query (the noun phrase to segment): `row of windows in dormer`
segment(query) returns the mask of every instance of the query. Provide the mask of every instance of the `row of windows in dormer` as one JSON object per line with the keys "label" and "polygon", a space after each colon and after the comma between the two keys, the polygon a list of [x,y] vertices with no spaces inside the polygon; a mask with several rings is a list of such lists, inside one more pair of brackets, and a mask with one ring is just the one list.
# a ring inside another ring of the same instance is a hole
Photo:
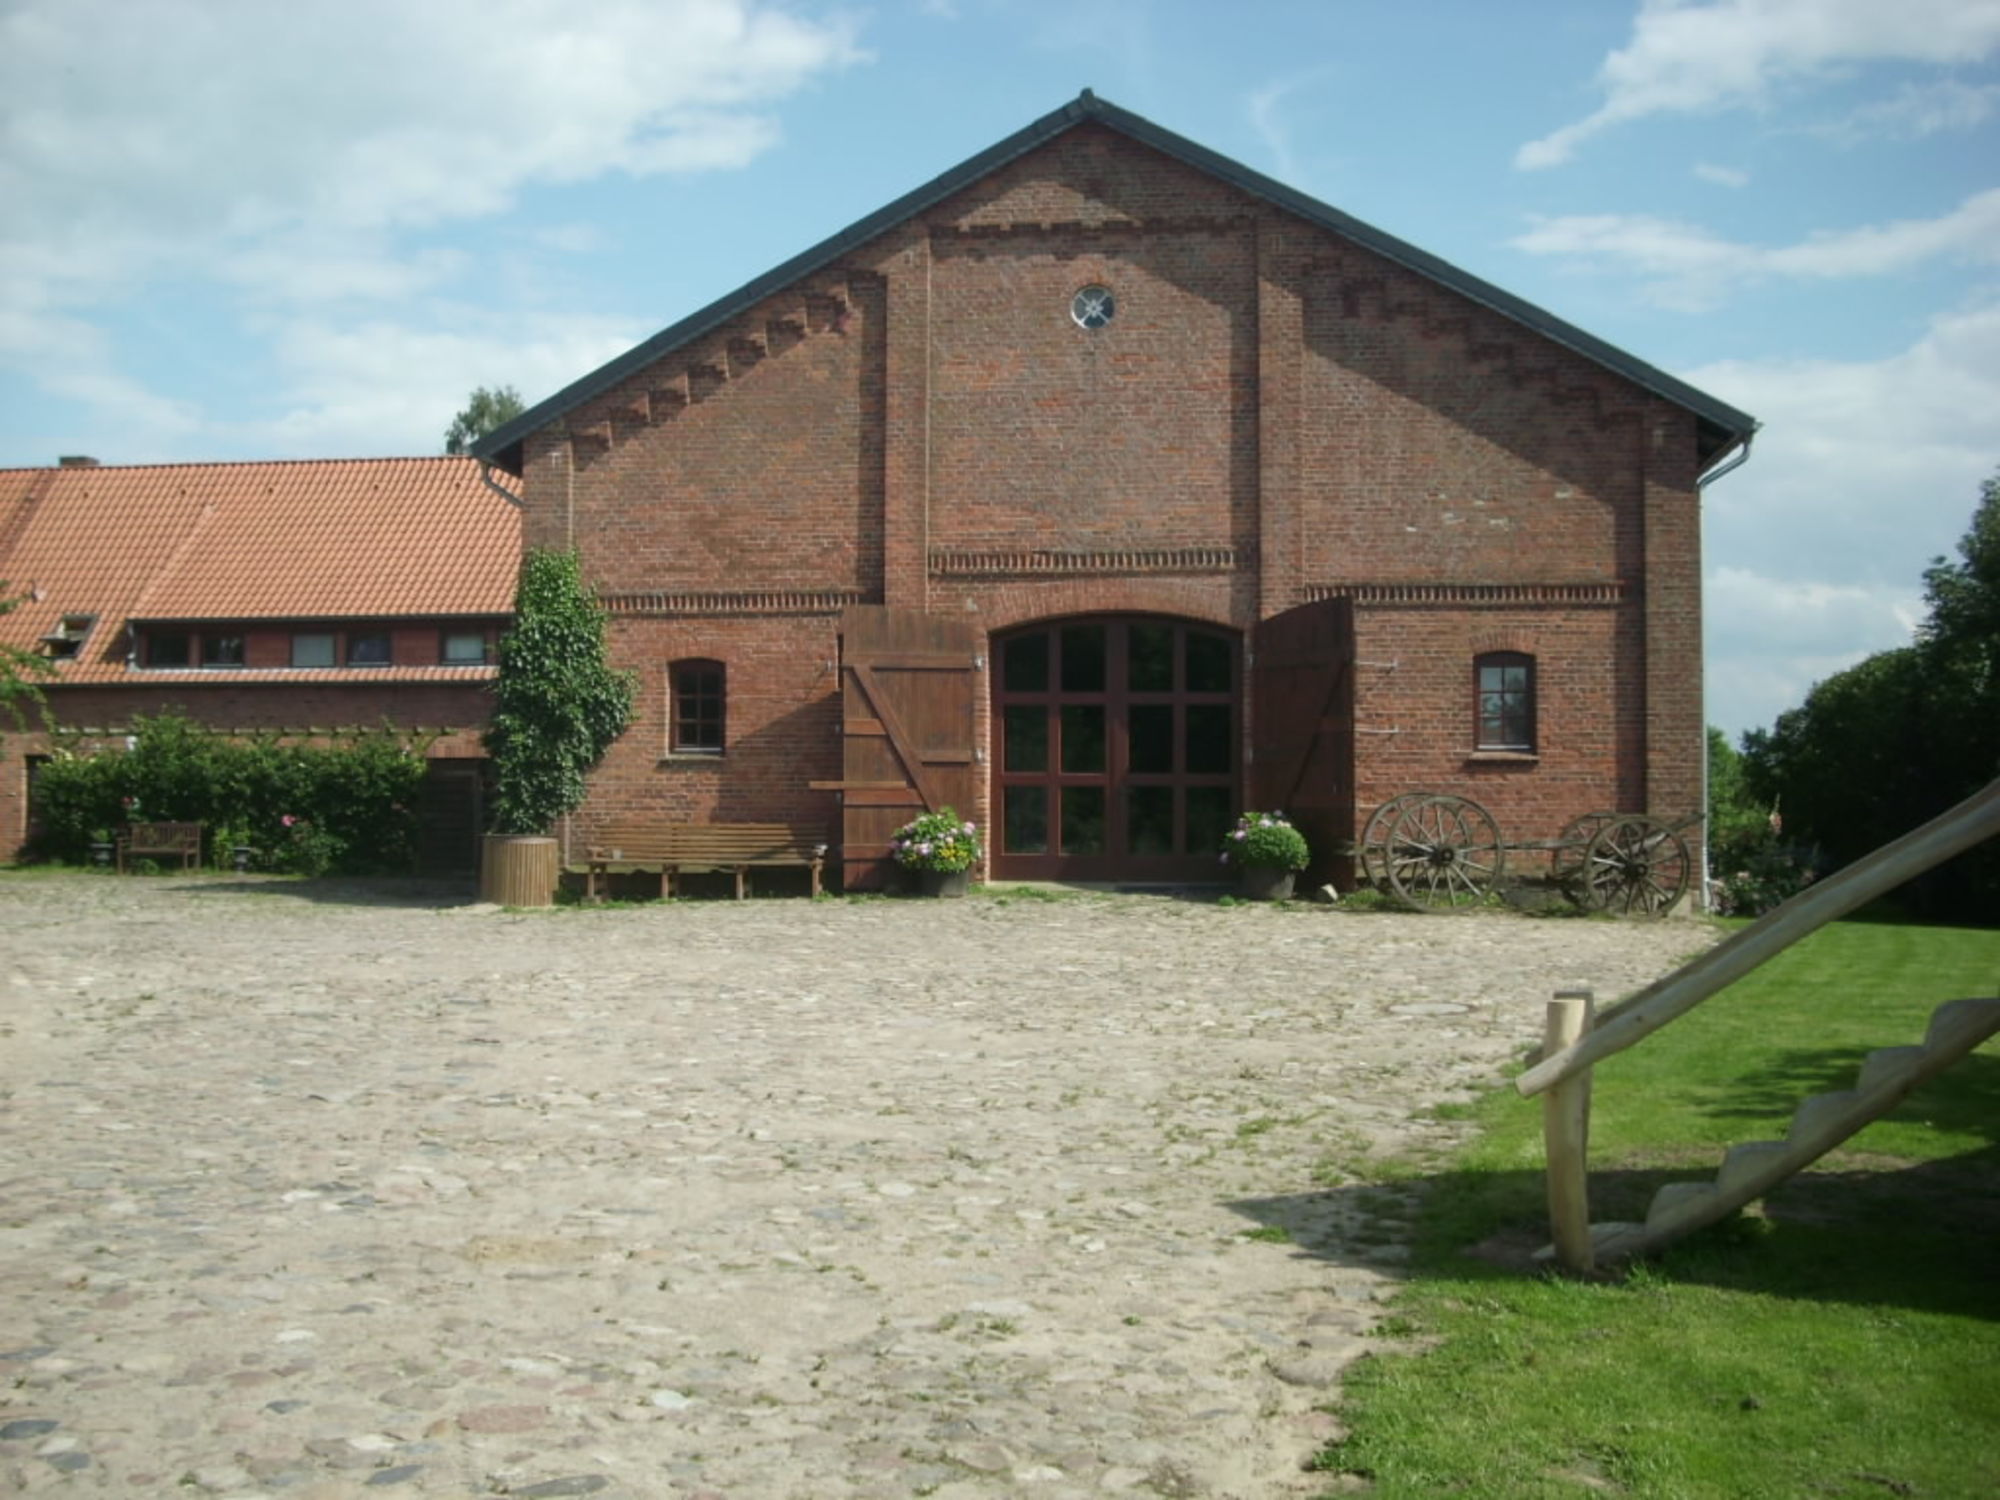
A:
{"label": "row of windows in dormer", "polygon": [[[492,631],[483,626],[445,628],[435,633],[435,654],[410,651],[411,633],[372,628],[349,630],[305,630],[289,632],[289,657],[279,665],[308,669],[403,666],[481,666],[493,661]],[[192,629],[148,629],[140,636],[135,661],[146,669],[237,669],[247,666],[249,633],[239,627]],[[404,649],[400,658],[397,649],[399,639]]]}

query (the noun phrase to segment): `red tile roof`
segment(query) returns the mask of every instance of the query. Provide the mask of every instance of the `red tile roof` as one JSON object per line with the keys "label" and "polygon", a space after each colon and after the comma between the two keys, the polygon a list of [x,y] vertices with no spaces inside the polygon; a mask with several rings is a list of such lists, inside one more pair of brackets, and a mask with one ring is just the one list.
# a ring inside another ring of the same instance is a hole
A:
{"label": "red tile roof", "polygon": [[123,626],[127,620],[319,619],[497,615],[510,613],[520,553],[520,511],[482,484],[477,462],[463,457],[0,470],[0,581],[8,594],[31,596],[0,620],[0,641],[31,648],[67,616],[95,615],[98,620],[81,655],[59,666],[64,682],[127,680]]}

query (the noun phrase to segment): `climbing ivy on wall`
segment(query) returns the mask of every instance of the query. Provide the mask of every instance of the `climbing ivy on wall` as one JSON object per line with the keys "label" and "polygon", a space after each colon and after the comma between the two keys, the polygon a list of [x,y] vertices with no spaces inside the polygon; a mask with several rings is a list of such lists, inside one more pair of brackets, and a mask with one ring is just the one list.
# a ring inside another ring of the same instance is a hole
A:
{"label": "climbing ivy on wall", "polygon": [[587,774],[631,722],[633,675],[610,668],[605,653],[605,615],[593,592],[583,582],[575,550],[534,549],[523,560],[517,590],[514,621],[500,642],[496,706],[483,740],[495,767],[492,831],[503,834],[542,834],[585,799]]}

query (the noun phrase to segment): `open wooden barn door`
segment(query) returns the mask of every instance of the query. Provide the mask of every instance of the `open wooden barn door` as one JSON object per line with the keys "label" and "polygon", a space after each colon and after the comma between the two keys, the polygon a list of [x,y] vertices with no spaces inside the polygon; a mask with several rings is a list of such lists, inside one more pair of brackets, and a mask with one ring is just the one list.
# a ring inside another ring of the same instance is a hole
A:
{"label": "open wooden barn door", "polygon": [[895,870],[888,856],[888,841],[897,828],[920,813],[950,806],[970,817],[975,807],[981,770],[975,748],[975,702],[984,685],[983,635],[975,626],[915,611],[860,605],[843,611],[840,624],[843,714],[842,853],[844,885],[847,890],[883,889]]}
{"label": "open wooden barn door", "polygon": [[1338,853],[1354,836],[1354,632],[1351,600],[1333,599],[1305,604],[1259,623],[1254,633],[1252,687],[1254,724],[1251,805],[1260,810],[1284,810],[1307,837],[1313,860],[1299,882],[1306,889],[1331,881],[1345,891],[1354,881],[1352,856]]}

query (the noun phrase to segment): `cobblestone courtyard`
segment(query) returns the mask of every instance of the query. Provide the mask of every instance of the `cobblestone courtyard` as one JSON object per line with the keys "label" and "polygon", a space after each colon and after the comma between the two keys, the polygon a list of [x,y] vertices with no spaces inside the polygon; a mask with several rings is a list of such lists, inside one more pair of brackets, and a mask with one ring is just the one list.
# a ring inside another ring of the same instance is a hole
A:
{"label": "cobblestone courtyard", "polygon": [[1342,1190],[1340,1164],[1449,1142],[1429,1106],[1469,1096],[1536,1035],[1551,990],[1580,979],[1608,998],[1643,983],[1708,941],[1701,925],[1348,914],[1121,895],[979,896],[960,902],[764,900],[514,915],[391,884],[0,875],[0,1493],[157,1497],[534,1496],[890,1497],[1293,1496],[1322,1488],[1301,1466],[1331,1431],[1340,1368],[1367,1349],[1401,1257],[1397,1216]]}

